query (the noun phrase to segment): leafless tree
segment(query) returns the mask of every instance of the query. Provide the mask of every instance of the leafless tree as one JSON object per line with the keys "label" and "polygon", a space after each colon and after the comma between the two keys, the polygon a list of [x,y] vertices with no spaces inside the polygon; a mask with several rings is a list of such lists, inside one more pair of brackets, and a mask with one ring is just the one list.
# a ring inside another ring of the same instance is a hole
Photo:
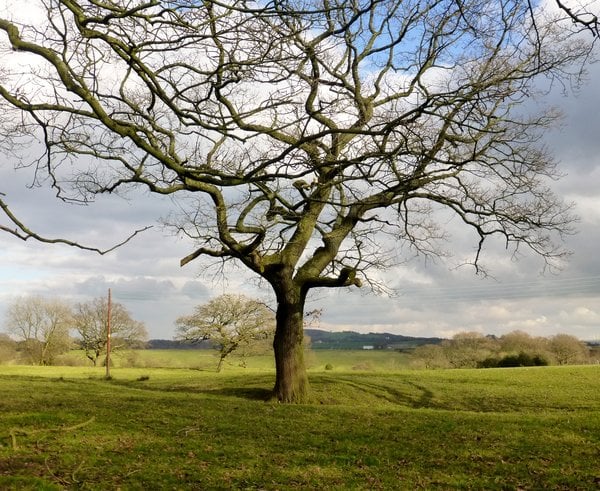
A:
{"label": "leafless tree", "polygon": [[534,337],[523,331],[518,330],[502,335],[499,339],[499,351],[506,354],[512,354],[525,353],[535,355],[546,354],[548,351],[548,339],[543,337]]}
{"label": "leafless tree", "polygon": [[171,222],[178,232],[196,242],[196,249],[180,261],[182,266],[201,256],[238,261],[272,285],[277,301],[275,351],[276,370],[275,395],[282,401],[301,401],[309,390],[303,357],[303,312],[307,292],[313,288],[362,286],[373,269],[387,265],[405,244],[420,253],[439,254],[445,232],[435,221],[437,209],[447,210],[474,232],[477,246],[472,263],[480,269],[483,246],[490,237],[501,237],[513,251],[526,246],[550,263],[564,254],[555,240],[572,229],[569,208],[549,190],[547,181],[557,175],[553,160],[539,144],[539,137],[557,116],[551,111],[531,116],[521,106],[541,88],[540,79],[570,85],[590,56],[594,37],[581,35],[582,29],[597,33],[597,18],[589,8],[571,6],[569,1],[535,7],[532,2],[517,0],[296,0],[256,3],[239,0],[198,2],[191,0],[36,0],[29,8],[42,7],[43,21],[0,19],[0,30],[4,31],[0,91],[9,127],[2,130],[13,153],[30,138],[41,139],[44,150],[32,168],[50,179],[60,198],[81,201],[141,184],[154,193],[178,196],[187,206],[179,219]]}
{"label": "leafless tree", "polygon": [[[73,319],[73,326],[79,335],[81,345],[87,357],[95,366],[101,356],[106,354],[107,338],[108,304],[108,298],[99,297],[91,301],[78,304],[75,308]],[[147,341],[148,335],[144,324],[133,319],[125,307],[119,303],[111,303],[111,350],[115,350],[133,347],[138,347]]]}
{"label": "leafless tree", "polygon": [[30,363],[42,365],[51,365],[54,357],[69,350],[73,344],[69,334],[71,318],[71,308],[62,301],[35,296],[18,298],[8,307],[6,315],[6,330],[18,340],[20,348]]}
{"label": "leafless tree", "polygon": [[559,365],[584,363],[588,363],[590,360],[590,349],[585,343],[574,336],[566,334],[558,334],[551,337],[549,341],[549,348],[554,357]]}
{"label": "leafless tree", "polygon": [[273,311],[266,306],[263,302],[240,295],[224,294],[196,308],[194,314],[177,318],[177,338],[184,341],[194,343],[210,340],[219,352],[219,360],[216,371],[221,372],[223,363],[228,356],[237,351],[244,350],[265,339],[272,338],[275,330],[275,321]]}
{"label": "leafless tree", "polygon": [[494,340],[489,338],[478,332],[461,332],[454,335],[452,339],[443,341],[440,346],[443,350],[445,357],[452,368],[472,368],[477,367],[479,363],[491,356],[494,352],[497,344]]}

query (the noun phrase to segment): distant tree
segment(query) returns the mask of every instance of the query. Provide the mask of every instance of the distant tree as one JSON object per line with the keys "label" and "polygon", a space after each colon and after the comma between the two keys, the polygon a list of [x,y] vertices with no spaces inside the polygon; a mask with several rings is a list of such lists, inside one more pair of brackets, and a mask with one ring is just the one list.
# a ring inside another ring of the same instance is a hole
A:
{"label": "distant tree", "polygon": [[527,353],[543,353],[548,351],[548,339],[543,337],[533,337],[524,331],[516,330],[503,335],[499,339],[500,350],[505,353],[513,354],[522,352]]}
{"label": "distant tree", "polygon": [[465,368],[476,367],[483,368],[529,366],[544,366],[555,362],[561,365],[568,364],[585,363],[590,361],[590,350],[587,345],[573,336],[565,334],[560,334],[550,338],[534,337],[523,331],[514,331],[498,338],[484,335],[476,332],[463,332],[456,334],[452,339],[444,340],[440,345],[426,345],[416,348],[412,354],[413,363],[428,368],[434,368],[448,366],[456,368]]}
{"label": "distant tree", "polygon": [[566,334],[558,334],[550,338],[549,343],[549,348],[555,359],[559,365],[585,363],[589,361],[589,349],[586,344],[574,336]]}
{"label": "distant tree", "polygon": [[438,344],[427,344],[416,347],[412,353],[411,357],[413,364],[429,369],[438,368],[445,368],[449,366],[449,362],[446,356],[444,348]]}
{"label": "distant tree", "polygon": [[19,341],[19,348],[29,363],[43,365],[48,365],[52,363],[54,357],[69,350],[73,344],[69,334],[69,330],[72,320],[72,312],[68,305],[58,300],[44,298],[36,296],[18,298],[9,306],[6,315],[7,331]]}
{"label": "distant tree", "polygon": [[195,343],[210,339],[219,353],[219,360],[216,371],[221,371],[224,360],[236,350],[248,350],[252,344],[273,337],[275,328],[275,317],[273,311],[260,301],[241,295],[226,294],[215,298],[207,303],[196,308],[194,314],[177,318],[177,339]]}
{"label": "distant tree", "polygon": [[9,362],[13,360],[17,357],[17,343],[5,333],[0,333],[0,363],[5,363]]}
{"label": "distant tree", "polygon": [[[87,357],[96,366],[99,358],[106,354],[107,338],[108,298],[99,297],[91,301],[78,304],[75,309],[74,318],[74,327],[79,335],[81,346],[84,350]],[[143,346],[147,339],[148,335],[144,324],[133,319],[125,307],[119,303],[111,303],[111,349],[116,350],[124,348],[135,348]]]}
{"label": "distant tree", "polygon": [[489,357],[496,351],[497,347],[496,341],[477,332],[462,332],[453,336],[451,340],[444,341],[441,345],[450,365],[455,368],[475,367],[484,360]]}

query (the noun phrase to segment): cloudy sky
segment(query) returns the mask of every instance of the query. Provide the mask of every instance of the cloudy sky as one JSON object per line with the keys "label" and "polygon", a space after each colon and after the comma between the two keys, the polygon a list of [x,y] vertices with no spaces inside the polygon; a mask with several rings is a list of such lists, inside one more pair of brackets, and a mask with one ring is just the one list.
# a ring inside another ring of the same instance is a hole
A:
{"label": "cloudy sky", "polygon": [[[569,333],[588,340],[600,340],[600,97],[600,65],[591,66],[589,81],[576,96],[564,97],[557,92],[546,103],[560,105],[565,115],[562,126],[547,134],[547,142],[566,176],[554,186],[567,201],[574,201],[579,219],[577,235],[568,238],[567,245],[573,254],[560,272],[544,272],[540,258],[525,256],[516,261],[506,252],[492,250],[486,259],[493,277],[477,277],[471,267],[456,267],[457,259],[472,253],[476,244],[462,239],[458,230],[452,245],[456,257],[447,261],[413,260],[384,273],[382,277],[393,294],[376,295],[364,290],[318,290],[311,295],[307,309],[323,308],[319,328],[331,330],[379,331],[416,336],[449,336],[464,330],[500,334],[519,329],[534,335]],[[37,294],[77,303],[105,295],[110,287],[115,301],[124,304],[136,319],[144,321],[152,338],[173,338],[176,317],[192,312],[194,307],[221,293],[237,292],[260,298],[273,304],[273,294],[241,269],[234,269],[223,275],[197,260],[180,269],[179,260],[193,250],[193,244],[173,237],[161,228],[157,219],[168,214],[173,205],[168,198],[137,194],[125,199],[116,197],[104,198],[88,207],[60,204],[47,188],[27,189],[32,177],[28,170],[15,171],[10,156],[3,155],[0,164],[0,190],[17,215],[39,233],[51,237],[62,237],[101,247],[109,247],[125,238],[133,230],[151,224],[154,228],[136,237],[127,245],[105,256],[62,246],[20,241],[6,234],[0,235],[0,332],[3,328],[5,307],[19,296]],[[0,223],[6,225],[6,219],[0,216]]]}

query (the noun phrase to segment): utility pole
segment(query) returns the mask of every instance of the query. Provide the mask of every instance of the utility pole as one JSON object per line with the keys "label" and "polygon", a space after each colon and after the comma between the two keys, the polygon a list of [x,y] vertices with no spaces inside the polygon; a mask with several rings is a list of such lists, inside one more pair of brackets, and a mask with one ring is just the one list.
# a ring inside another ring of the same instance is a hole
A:
{"label": "utility pole", "polygon": [[111,296],[111,290],[109,287],[108,292],[107,317],[107,329],[106,352],[106,379],[111,379],[110,372],[110,365],[111,343],[111,305],[112,301]]}

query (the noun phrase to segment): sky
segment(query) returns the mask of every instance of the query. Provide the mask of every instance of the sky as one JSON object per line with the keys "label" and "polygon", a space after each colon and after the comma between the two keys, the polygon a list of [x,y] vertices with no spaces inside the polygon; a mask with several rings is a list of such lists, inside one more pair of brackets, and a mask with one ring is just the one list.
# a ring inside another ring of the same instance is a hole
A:
{"label": "sky", "polygon": [[[448,260],[413,259],[382,273],[381,278],[390,292],[379,296],[364,288],[317,290],[310,295],[306,310],[322,309],[322,315],[316,327],[332,331],[387,332],[412,336],[449,337],[462,330],[500,335],[518,329],[535,336],[548,336],[566,332],[582,339],[600,341],[600,94],[600,64],[590,66],[587,84],[575,95],[564,96],[557,90],[543,104],[559,105],[564,114],[562,125],[546,135],[546,143],[559,162],[565,177],[552,185],[565,200],[574,202],[579,221],[576,235],[567,238],[566,247],[573,253],[560,271],[543,271],[543,261],[531,255],[524,255],[517,261],[499,247],[492,248],[486,259],[492,276],[478,277],[471,267],[456,267],[461,258],[473,253],[476,243],[462,236],[458,228],[450,244],[454,257]],[[21,241],[7,234],[0,234],[0,331],[4,331],[6,307],[18,297],[35,294],[76,303],[107,295],[109,287],[114,301],[123,304],[135,319],[145,322],[151,338],[172,339],[177,317],[191,313],[195,307],[222,293],[241,293],[258,298],[274,306],[274,297],[267,285],[262,285],[241,267],[222,272],[198,260],[180,268],[179,260],[194,250],[193,243],[172,237],[158,222],[175,207],[170,199],[139,192],[124,198],[114,196],[101,198],[89,206],[68,205],[58,202],[47,187],[28,189],[32,173],[26,169],[15,171],[10,156],[3,155],[0,164],[0,191],[19,217],[41,235],[66,238],[106,249],[124,239],[135,229],[151,225],[152,229],[137,236],[124,246],[104,256],[64,246]],[[0,216],[0,223],[6,225],[6,219]]]}

